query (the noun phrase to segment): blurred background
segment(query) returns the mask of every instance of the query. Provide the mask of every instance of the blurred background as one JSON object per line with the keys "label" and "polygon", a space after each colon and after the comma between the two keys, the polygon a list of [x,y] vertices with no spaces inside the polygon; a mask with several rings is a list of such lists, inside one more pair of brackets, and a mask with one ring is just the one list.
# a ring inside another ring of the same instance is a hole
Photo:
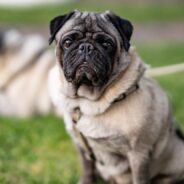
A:
{"label": "blurred background", "polygon": [[[134,31],[131,43],[135,45],[140,55],[146,63],[153,67],[158,67],[184,63],[184,0],[178,0],[92,0],[6,0],[0,0],[0,183],[5,184],[62,184],[73,184],[77,182],[79,175],[79,168],[78,159],[71,141],[65,131],[61,113],[53,107],[50,101],[47,88],[47,76],[50,69],[54,64],[54,52],[52,46],[48,47],[49,27],[49,21],[54,17],[58,15],[64,14],[74,9],[89,11],[101,11],[110,10],[123,17],[131,21],[134,26]],[[184,72],[180,71],[172,74],[160,75],[155,78],[166,92],[171,100],[174,114],[179,125],[184,129],[184,102],[183,98],[184,84]]]}

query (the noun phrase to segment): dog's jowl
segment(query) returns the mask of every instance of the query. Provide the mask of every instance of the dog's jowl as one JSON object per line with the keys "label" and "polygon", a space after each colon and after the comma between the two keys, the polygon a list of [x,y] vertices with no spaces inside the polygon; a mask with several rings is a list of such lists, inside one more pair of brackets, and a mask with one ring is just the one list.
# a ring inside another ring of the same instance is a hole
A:
{"label": "dog's jowl", "polygon": [[56,64],[50,73],[49,79],[50,87],[50,92],[54,103],[63,110],[66,128],[77,147],[78,151],[81,156],[82,172],[79,184],[90,184],[95,183],[96,176],[101,177],[106,183],[125,184],[167,184],[184,183],[184,160],[182,156],[184,155],[184,143],[182,139],[182,133],[176,129],[168,99],[166,95],[154,81],[144,76],[145,66],[130,43],[133,30],[132,24],[128,21],[108,11],[103,13],[84,12],[74,11],[65,15],[59,16],[53,19],[50,24],[50,43],[55,42]]}

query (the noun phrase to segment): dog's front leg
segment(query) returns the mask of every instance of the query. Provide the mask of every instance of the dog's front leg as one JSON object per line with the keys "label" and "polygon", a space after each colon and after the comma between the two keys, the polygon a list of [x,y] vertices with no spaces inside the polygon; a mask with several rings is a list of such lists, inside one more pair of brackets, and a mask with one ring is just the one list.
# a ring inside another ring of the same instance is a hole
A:
{"label": "dog's front leg", "polygon": [[79,180],[78,184],[94,184],[95,178],[95,162],[92,160],[87,159],[85,153],[83,149],[78,146],[77,145],[77,149],[78,151],[80,156],[81,168],[81,173],[82,171],[80,181]]}
{"label": "dog's front leg", "polygon": [[150,184],[149,169],[149,163],[150,159],[149,156],[149,152],[144,151],[144,152],[137,151],[133,150],[132,150],[128,153],[128,157],[132,173],[133,180],[133,184]]}

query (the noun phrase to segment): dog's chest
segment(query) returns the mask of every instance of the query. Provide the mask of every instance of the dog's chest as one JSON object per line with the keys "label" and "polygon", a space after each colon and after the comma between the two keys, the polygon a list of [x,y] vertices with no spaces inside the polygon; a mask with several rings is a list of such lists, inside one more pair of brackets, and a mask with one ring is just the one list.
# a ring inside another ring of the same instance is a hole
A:
{"label": "dog's chest", "polygon": [[[125,136],[117,130],[111,129],[110,127],[106,126],[102,123],[100,125],[98,121],[93,121],[92,117],[84,117],[86,116],[81,117],[79,121],[75,123],[74,123],[72,119],[71,114],[68,114],[68,118],[66,115],[65,118],[66,124],[69,129],[68,130],[74,140],[78,145],[86,150],[86,145],[83,145],[87,143],[91,149],[95,157],[98,170],[102,173],[104,173],[104,172],[108,175],[117,174],[128,171],[129,165],[126,156],[129,149],[129,143]],[[85,155],[89,156],[89,151],[87,150]],[[83,138],[81,139],[80,133],[82,134]]]}
{"label": "dog's chest", "polygon": [[[108,113],[104,116],[104,115],[91,116],[82,114],[77,116],[77,119],[73,118],[73,111],[69,113],[69,112],[64,113],[66,127],[71,136],[75,139],[73,140],[81,139],[76,136],[76,130],[78,131],[77,135],[81,133],[84,138],[89,142],[91,147],[95,150],[100,150],[103,152],[111,152],[119,154],[126,155],[126,154],[130,148],[129,138],[127,136],[127,131],[129,134],[129,127],[130,127],[130,131],[132,130],[131,126],[126,126],[128,121],[129,122],[132,120],[127,119],[127,116],[122,116],[122,110],[119,111],[121,112],[117,112],[115,118],[115,113],[112,112],[110,116],[108,111]],[[80,142],[82,141],[78,141],[76,142]],[[108,114],[109,116],[106,115]]]}

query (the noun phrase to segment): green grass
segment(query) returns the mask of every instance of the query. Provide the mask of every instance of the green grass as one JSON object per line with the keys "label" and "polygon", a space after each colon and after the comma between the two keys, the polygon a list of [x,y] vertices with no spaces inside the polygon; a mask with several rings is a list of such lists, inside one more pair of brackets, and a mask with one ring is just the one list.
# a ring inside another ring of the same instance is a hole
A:
{"label": "green grass", "polygon": [[143,44],[139,45],[138,44],[136,48],[139,54],[143,59],[145,63],[149,64],[153,67],[164,66],[173,64],[182,63],[184,62],[184,44],[182,43],[176,43],[170,42],[168,43],[164,43],[148,45],[147,44],[145,45]]}
{"label": "green grass", "polygon": [[71,184],[76,183],[78,176],[79,171],[75,151],[70,140],[64,131],[64,127],[61,119],[51,116],[47,117],[38,117],[27,119],[4,118],[0,118],[0,159],[0,183],[7,184],[38,184],[55,184],[59,183],[66,184]]}
{"label": "green grass", "polygon": [[85,3],[74,3],[72,4],[61,5],[53,6],[45,6],[39,7],[18,9],[12,8],[0,8],[0,22],[4,24],[25,24],[23,23],[30,24],[46,24],[55,16],[63,14],[75,9],[93,11],[100,11],[111,10],[120,15],[133,21],[141,22],[160,21],[184,21],[184,4],[174,4],[144,5],[125,5],[117,3],[109,4],[110,3],[104,4],[99,3],[97,4],[93,3],[89,4]]}

